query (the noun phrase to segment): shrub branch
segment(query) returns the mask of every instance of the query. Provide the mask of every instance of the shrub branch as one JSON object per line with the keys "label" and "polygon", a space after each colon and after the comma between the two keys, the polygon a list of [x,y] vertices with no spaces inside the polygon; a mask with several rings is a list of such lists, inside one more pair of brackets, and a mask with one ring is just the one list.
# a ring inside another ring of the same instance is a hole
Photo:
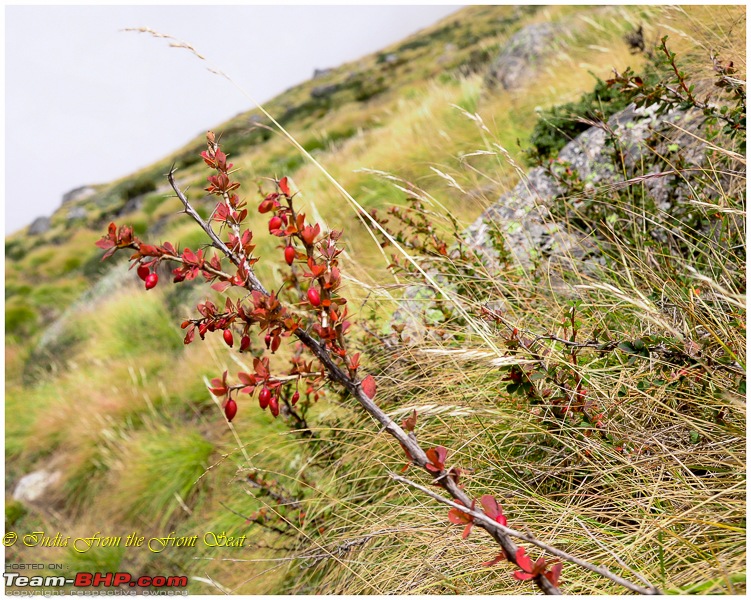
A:
{"label": "shrub branch", "polygon": [[[642,588],[612,573],[606,569],[588,563],[536,540],[531,536],[502,526],[483,514],[468,507],[474,506],[474,502],[460,487],[455,479],[444,469],[438,471],[413,434],[409,434],[384,412],[367,393],[354,374],[346,371],[335,362],[329,351],[303,328],[297,327],[291,333],[318,358],[324,367],[330,380],[340,385],[354,397],[363,409],[377,421],[393,437],[401,444],[413,463],[429,473],[435,484],[447,491],[455,501],[444,498],[419,485],[398,476],[391,476],[400,481],[413,486],[434,498],[472,516],[474,523],[488,532],[502,548],[508,560],[521,568],[517,558],[519,549],[510,536],[526,540],[555,555],[601,575],[633,591],[643,594],[654,594],[660,592],[653,586],[649,589]],[[175,182],[175,167],[168,173],[168,180],[184,209],[210,238],[213,246],[223,253],[237,266],[244,265],[248,275],[243,286],[250,291],[256,291],[268,296],[269,294],[253,272],[246,259],[233,252],[217,235],[195,210]],[[540,572],[531,578],[544,594],[561,595],[561,590]]]}
{"label": "shrub branch", "polygon": [[472,516],[475,525],[484,528],[499,544],[503,546],[500,540],[502,536],[512,536],[530,543],[551,554],[602,576],[634,592],[645,595],[656,595],[661,593],[654,585],[646,588],[637,585],[613,573],[607,569],[590,563],[538,540],[532,535],[523,533],[503,525],[490,518],[481,511],[471,509],[464,506],[457,506],[455,502],[440,495],[421,485],[395,473],[391,473],[390,477],[395,480],[419,490],[434,499],[453,508],[457,508],[462,512]]}

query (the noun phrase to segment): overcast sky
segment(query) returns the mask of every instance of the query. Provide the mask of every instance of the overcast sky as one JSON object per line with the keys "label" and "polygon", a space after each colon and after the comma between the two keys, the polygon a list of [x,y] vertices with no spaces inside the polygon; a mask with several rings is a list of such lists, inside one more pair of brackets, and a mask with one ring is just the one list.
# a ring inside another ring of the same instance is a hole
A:
{"label": "overcast sky", "polygon": [[6,142],[5,232],[11,233],[30,223],[36,217],[53,213],[65,192],[85,184],[106,182],[130,173],[169,154],[200,133],[252,107],[247,99],[227,81],[207,72],[204,64],[183,50],[169,49],[167,42],[142,34],[120,32],[124,28],[145,26],[189,42],[259,101],[268,100],[291,86],[310,78],[315,68],[335,67],[385,47],[457,10],[459,6],[416,6],[5,6]]}

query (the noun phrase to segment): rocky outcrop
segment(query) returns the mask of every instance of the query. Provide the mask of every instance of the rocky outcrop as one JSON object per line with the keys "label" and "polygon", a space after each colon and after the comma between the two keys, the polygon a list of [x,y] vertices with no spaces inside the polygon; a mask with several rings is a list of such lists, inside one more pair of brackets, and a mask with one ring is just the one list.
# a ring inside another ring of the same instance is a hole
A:
{"label": "rocky outcrop", "polygon": [[314,71],[312,79],[318,79],[326,76],[330,74],[335,70],[331,68],[317,69],[317,67]]}
{"label": "rocky outcrop", "polygon": [[[593,275],[600,262],[596,246],[581,234],[568,230],[563,224],[555,222],[549,211],[551,203],[563,193],[563,189],[545,169],[539,167],[531,170],[513,190],[504,194],[467,229],[467,242],[474,248],[480,251],[490,265],[497,261],[497,253],[493,248],[490,230],[495,229],[503,235],[507,249],[520,267],[530,268],[535,261],[551,273],[562,268]],[[615,173],[612,159],[607,154],[613,151],[608,142],[612,135],[616,136],[626,170],[632,168],[656,150],[647,147],[646,142],[656,128],[670,122],[689,132],[698,126],[698,114],[676,112],[666,115],[655,115],[655,107],[637,108],[632,106],[612,116],[604,127],[592,127],[567,144],[558,154],[558,163],[576,172],[585,185],[585,192],[600,186],[623,181],[623,173]],[[644,183],[660,209],[670,211],[670,194],[673,202],[680,201],[680,192],[672,185],[674,176],[662,176],[644,179]],[[691,135],[676,129],[677,134],[663,141],[663,145],[687,142]],[[702,155],[702,144],[694,144],[693,160],[698,166]],[[578,200],[572,200],[572,208],[576,210]]]}
{"label": "rocky outcrop", "polygon": [[51,221],[49,217],[42,216],[35,219],[31,224],[28,229],[28,235],[40,235],[48,231],[51,227]]}
{"label": "rocky outcrop", "polygon": [[313,99],[319,100],[327,98],[331,96],[335,93],[340,89],[340,84],[330,84],[328,85],[316,86],[311,90],[310,94]]}
{"label": "rocky outcrop", "polygon": [[63,195],[62,200],[63,205],[74,201],[81,200],[85,199],[95,194],[96,192],[95,188],[88,186],[81,186],[70,191]]}
{"label": "rocky outcrop", "polygon": [[[501,273],[504,268],[494,240],[501,238],[511,264],[528,271],[533,269],[559,293],[566,295],[574,292],[563,276],[578,273],[595,278],[603,262],[598,247],[591,239],[555,220],[550,211],[552,204],[564,193],[564,189],[546,168],[538,167],[530,170],[512,190],[505,193],[465,230],[464,239],[469,246],[478,252],[490,273]],[[685,144],[698,127],[699,114],[678,112],[656,115],[655,107],[641,108],[630,107],[612,116],[604,126],[593,126],[565,146],[559,153],[556,168],[571,168],[585,184],[585,190],[623,182],[623,173],[616,173],[609,153],[613,151],[608,142],[612,135],[616,135],[626,170],[639,164],[656,149],[647,147],[647,140],[657,128],[665,129],[666,121],[678,125],[681,129],[667,128],[659,145]],[[428,286],[408,286],[393,321],[402,332],[403,341],[422,339],[426,333],[424,323],[431,321],[430,311],[437,294]],[[660,176],[643,181],[662,210],[670,210],[669,202],[681,202],[680,194],[671,183],[671,176]],[[689,160],[701,164],[702,146],[694,142],[695,149],[689,153]],[[451,285],[444,277],[439,285]],[[439,276],[437,272],[431,271],[433,278]],[[577,200],[571,199],[575,209]],[[658,153],[667,149],[657,148]]]}
{"label": "rocky outcrop", "polygon": [[68,211],[67,218],[69,221],[83,219],[85,220],[87,216],[87,212],[85,208],[81,206],[75,206]]}
{"label": "rocky outcrop", "polygon": [[17,484],[13,493],[13,498],[18,501],[27,504],[31,504],[41,501],[48,490],[58,482],[61,476],[61,471],[55,471],[39,470],[28,474],[22,477]]}
{"label": "rocky outcrop", "polygon": [[517,89],[533,75],[542,59],[554,49],[554,37],[561,32],[560,26],[548,22],[529,25],[521,29],[510,38],[501,51],[499,55],[492,63],[486,75],[485,83],[487,87],[491,89],[499,85],[508,90]]}
{"label": "rocky outcrop", "polygon": [[117,217],[121,217],[129,214],[138,210],[142,207],[146,195],[145,194],[136,196],[129,199],[117,213]]}

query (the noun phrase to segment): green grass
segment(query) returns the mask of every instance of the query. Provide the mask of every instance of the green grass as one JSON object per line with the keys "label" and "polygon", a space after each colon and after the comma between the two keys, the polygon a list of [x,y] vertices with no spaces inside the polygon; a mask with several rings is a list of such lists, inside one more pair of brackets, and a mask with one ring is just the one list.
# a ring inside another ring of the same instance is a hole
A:
{"label": "green grass", "polygon": [[122,457],[114,474],[110,496],[116,512],[133,522],[141,521],[143,514],[154,515],[148,520],[158,527],[164,529],[183,511],[181,503],[190,506],[199,492],[198,480],[209,465],[214,448],[212,444],[200,436],[197,432],[172,430],[161,427],[131,437],[123,442]]}
{"label": "green grass", "polygon": [[96,335],[91,338],[93,343],[90,351],[98,357],[117,358],[135,357],[147,350],[167,356],[182,351],[183,345],[181,332],[174,325],[161,300],[158,296],[160,288],[156,288],[147,295],[138,294],[137,301],[123,294],[109,302],[94,315],[95,321],[92,329],[96,330]]}

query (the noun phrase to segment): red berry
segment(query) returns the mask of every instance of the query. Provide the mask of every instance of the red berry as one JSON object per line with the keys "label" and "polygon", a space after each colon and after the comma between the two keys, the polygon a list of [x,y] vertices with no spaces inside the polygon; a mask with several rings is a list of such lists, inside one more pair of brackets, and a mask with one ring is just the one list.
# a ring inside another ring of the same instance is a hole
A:
{"label": "red berry", "polygon": [[241,338],[240,351],[242,352],[247,351],[250,345],[250,340],[249,336],[246,335]]}
{"label": "red berry", "polygon": [[271,397],[271,392],[267,387],[263,387],[259,394],[259,404],[261,408],[265,410],[269,405]]}
{"label": "red berry", "polygon": [[269,232],[274,232],[272,231],[277,230],[283,225],[282,220],[279,216],[275,216],[270,219],[269,224]]}
{"label": "red berry", "polygon": [[233,347],[233,335],[231,330],[230,329],[226,329],[225,331],[224,329],[223,337],[225,342],[229,347]]}
{"label": "red berry", "polygon": [[235,416],[237,412],[237,406],[236,401],[230,398],[225,405],[224,409],[225,415],[228,421],[231,422]]}
{"label": "red berry", "polygon": [[288,265],[292,265],[296,256],[295,249],[290,245],[285,248],[284,254],[285,260]]}
{"label": "red berry", "polygon": [[321,300],[320,295],[317,289],[313,287],[310,287],[307,292],[307,296],[310,302],[313,306],[317,307],[321,304]]}
{"label": "red berry", "polygon": [[272,396],[270,399],[269,404],[270,410],[272,414],[275,418],[278,417],[279,413],[279,404],[278,400],[276,396]]}
{"label": "red berry", "polygon": [[272,337],[270,334],[266,334],[264,341],[267,348],[268,349],[269,348],[271,343]]}
{"label": "red berry", "polygon": [[145,279],[145,288],[148,290],[153,288],[157,285],[158,281],[158,275],[155,273],[150,273]]}
{"label": "red berry", "polygon": [[299,391],[296,391],[293,395],[291,399],[291,402],[294,407],[299,400],[300,396],[300,395]]}
{"label": "red berry", "polygon": [[143,265],[142,265],[138,267],[137,272],[138,276],[141,280],[145,281],[148,276],[150,272],[149,268]]}

